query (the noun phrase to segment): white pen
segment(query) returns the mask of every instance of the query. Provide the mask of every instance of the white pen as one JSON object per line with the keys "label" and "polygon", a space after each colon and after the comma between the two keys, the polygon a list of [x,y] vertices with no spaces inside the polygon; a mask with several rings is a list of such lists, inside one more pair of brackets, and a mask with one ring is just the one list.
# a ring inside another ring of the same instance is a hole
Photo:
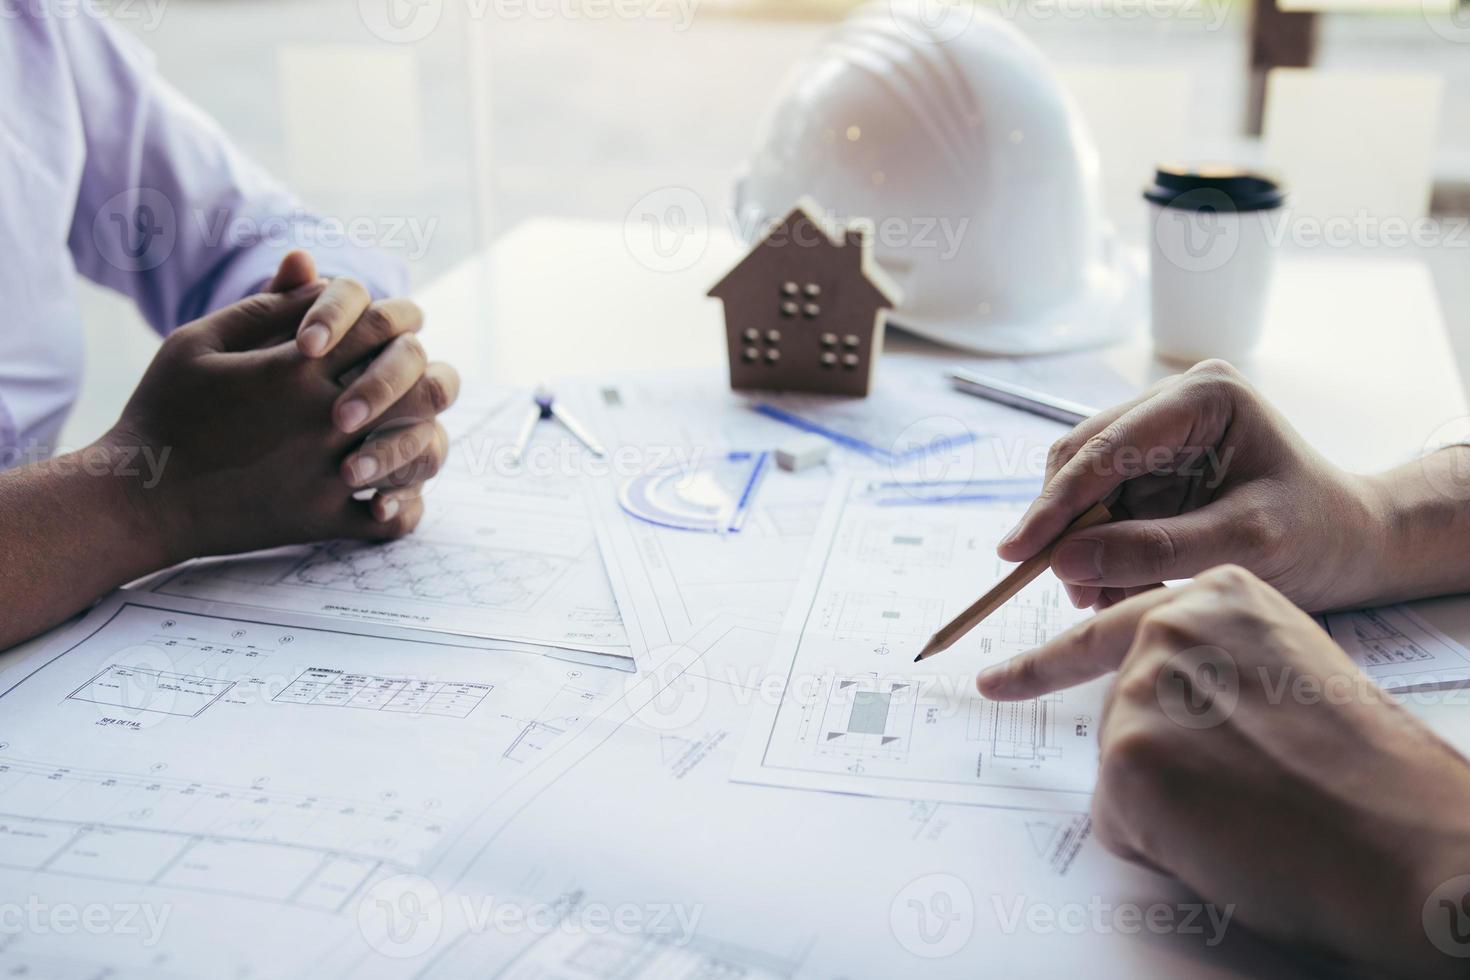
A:
{"label": "white pen", "polygon": [[1076,425],[1098,413],[1099,409],[1052,396],[1018,385],[962,369],[953,369],[948,376],[957,390],[1042,417],[1070,425]]}

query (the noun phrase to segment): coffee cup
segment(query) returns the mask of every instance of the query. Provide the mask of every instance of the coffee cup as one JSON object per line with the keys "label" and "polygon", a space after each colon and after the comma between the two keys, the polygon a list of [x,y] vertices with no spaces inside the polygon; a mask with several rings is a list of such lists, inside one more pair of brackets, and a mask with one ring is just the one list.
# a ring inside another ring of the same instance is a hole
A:
{"label": "coffee cup", "polygon": [[1161,165],[1143,195],[1150,207],[1152,236],[1150,253],[1153,339],[1156,353],[1167,359],[1191,363],[1205,358],[1243,359],[1254,349],[1261,335],[1274,268],[1277,236],[1273,232],[1287,202],[1283,186],[1271,177],[1228,166]]}

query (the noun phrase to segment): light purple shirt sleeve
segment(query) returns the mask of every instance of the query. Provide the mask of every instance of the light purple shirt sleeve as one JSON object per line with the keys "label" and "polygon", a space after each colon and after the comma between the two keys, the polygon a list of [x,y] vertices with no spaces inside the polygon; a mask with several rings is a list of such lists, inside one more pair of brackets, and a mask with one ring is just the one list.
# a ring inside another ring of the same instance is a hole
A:
{"label": "light purple shirt sleeve", "polygon": [[216,124],[168,84],[155,70],[150,53],[138,42],[99,15],[54,16],[52,26],[70,64],[74,104],[86,145],[68,244],[76,267],[87,278],[131,296],[154,330],[163,333],[250,294],[270,280],[284,253],[301,246],[312,253],[323,276],[350,275],[362,281],[377,297],[405,293],[408,285],[405,267],[384,252],[345,245],[265,171],[236,150]]}

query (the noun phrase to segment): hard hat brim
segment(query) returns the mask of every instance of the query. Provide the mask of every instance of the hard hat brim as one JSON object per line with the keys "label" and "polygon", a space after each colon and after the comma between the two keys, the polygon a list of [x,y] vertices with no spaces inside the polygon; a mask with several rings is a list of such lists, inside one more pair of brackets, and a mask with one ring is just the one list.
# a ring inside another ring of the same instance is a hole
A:
{"label": "hard hat brim", "polygon": [[1021,322],[980,313],[949,318],[926,317],[901,309],[888,315],[889,326],[944,345],[977,354],[996,356],[1023,356],[1051,354],[1110,345],[1130,339],[1147,326],[1146,283],[1141,255],[1128,255],[1093,278],[1087,292],[1076,300],[1047,311],[1045,315]]}

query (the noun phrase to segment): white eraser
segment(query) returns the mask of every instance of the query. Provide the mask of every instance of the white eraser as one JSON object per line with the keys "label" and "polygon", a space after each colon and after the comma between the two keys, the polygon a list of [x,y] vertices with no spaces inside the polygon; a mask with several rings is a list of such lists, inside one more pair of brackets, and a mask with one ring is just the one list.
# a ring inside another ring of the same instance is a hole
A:
{"label": "white eraser", "polygon": [[794,438],[776,449],[776,458],[779,468],[792,472],[799,472],[820,465],[825,462],[830,452],[831,444],[826,438],[812,434],[805,434]]}

